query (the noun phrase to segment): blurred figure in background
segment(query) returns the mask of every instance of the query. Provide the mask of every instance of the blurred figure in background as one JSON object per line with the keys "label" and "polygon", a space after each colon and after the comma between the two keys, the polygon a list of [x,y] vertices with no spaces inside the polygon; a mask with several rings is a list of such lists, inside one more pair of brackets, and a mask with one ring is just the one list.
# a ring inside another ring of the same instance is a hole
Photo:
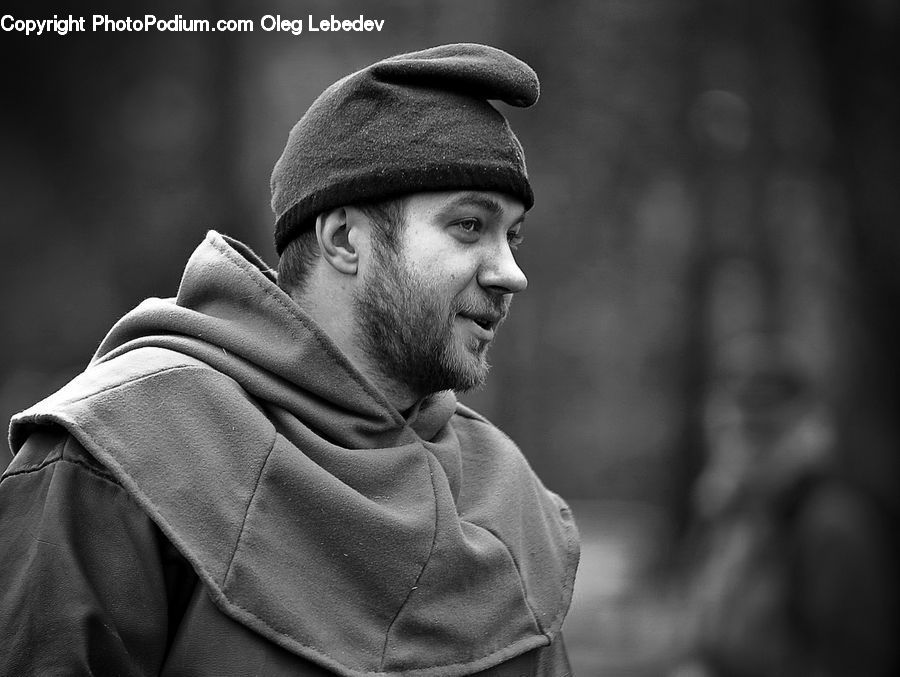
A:
{"label": "blurred figure in background", "polygon": [[768,336],[750,336],[735,341],[724,350],[724,366],[710,396],[706,416],[709,458],[697,482],[694,496],[697,526],[691,550],[681,641],[684,656],[671,677],[885,677],[895,674],[896,574],[891,558],[887,520],[877,503],[840,473],[835,454],[836,441],[824,401],[782,345]]}

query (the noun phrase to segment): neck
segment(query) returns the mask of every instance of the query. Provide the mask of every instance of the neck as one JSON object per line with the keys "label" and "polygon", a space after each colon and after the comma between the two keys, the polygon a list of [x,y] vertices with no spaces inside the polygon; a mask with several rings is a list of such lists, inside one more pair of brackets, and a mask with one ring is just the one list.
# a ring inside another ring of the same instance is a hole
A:
{"label": "neck", "polygon": [[335,345],[363,375],[381,391],[398,412],[405,412],[421,399],[417,394],[411,391],[409,387],[386,374],[375,364],[368,354],[355,338],[357,333],[352,301],[338,293],[315,293],[312,289],[302,292],[291,292],[291,297],[313,320],[328,336]]}

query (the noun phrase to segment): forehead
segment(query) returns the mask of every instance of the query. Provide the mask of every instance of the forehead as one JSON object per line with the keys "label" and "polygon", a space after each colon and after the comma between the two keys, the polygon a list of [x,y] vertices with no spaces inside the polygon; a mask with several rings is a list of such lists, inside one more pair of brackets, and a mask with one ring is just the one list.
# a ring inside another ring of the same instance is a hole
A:
{"label": "forehead", "polygon": [[466,191],[448,191],[413,193],[406,198],[406,212],[411,221],[417,218],[435,218],[445,215],[451,215],[457,212],[474,211],[485,213],[502,221],[517,222],[523,219],[525,212],[523,203],[514,197],[504,193],[491,191],[464,190]]}

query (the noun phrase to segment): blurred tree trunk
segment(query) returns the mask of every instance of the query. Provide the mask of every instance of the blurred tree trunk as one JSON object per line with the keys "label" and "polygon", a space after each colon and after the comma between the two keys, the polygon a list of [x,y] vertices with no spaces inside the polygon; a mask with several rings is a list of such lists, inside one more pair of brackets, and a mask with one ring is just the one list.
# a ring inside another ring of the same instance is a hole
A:
{"label": "blurred tree trunk", "polygon": [[[846,297],[844,310],[849,325],[844,334],[844,363],[836,396],[843,453],[842,461],[849,478],[866,493],[883,517],[887,551],[891,553],[890,568],[896,573],[900,548],[900,454],[900,284],[900,95],[900,7],[894,2],[831,0],[819,8],[817,43],[824,70],[830,74],[827,101],[835,134],[830,167],[843,189],[848,224],[846,255],[849,277],[854,283]],[[895,637],[900,627],[900,594],[895,573],[884,592],[890,617],[883,623],[887,637]],[[900,652],[894,642],[887,660],[889,675],[900,669]]]}
{"label": "blurred tree trunk", "polygon": [[[728,347],[737,336],[759,333],[788,346],[792,367],[810,381],[816,396],[831,409],[833,426],[840,440],[837,456],[848,478],[890,503],[896,494],[897,423],[900,322],[896,313],[900,282],[896,263],[900,248],[895,226],[900,216],[900,171],[897,9],[885,2],[848,3],[835,0],[825,5],[803,0],[762,7],[739,0],[703,3],[695,36],[697,91],[689,116],[698,150],[696,180],[701,229],[692,296],[701,298],[694,317],[695,347],[706,360],[693,360],[687,393],[701,404],[708,394],[694,386],[695,380],[712,382],[735,366]],[[686,443],[679,454],[686,467],[694,467],[693,452]],[[700,425],[699,419],[687,420],[688,431]]]}
{"label": "blurred tree trunk", "polygon": [[874,493],[897,521],[898,507],[898,448],[900,441],[900,265],[900,105],[900,7],[891,2],[833,0],[820,4],[809,2],[818,13],[817,44],[828,79],[827,104],[835,134],[830,169],[843,188],[848,223],[846,259],[853,284],[845,301],[850,326],[845,339],[846,363],[839,395],[840,413],[848,471]]}
{"label": "blurred tree trunk", "polygon": [[[208,227],[218,230],[252,245],[258,242],[271,240],[266,222],[259,223],[251,206],[243,163],[247,162],[248,154],[244,145],[248,141],[242,114],[250,84],[247,77],[259,77],[258,73],[252,75],[246,72],[240,33],[219,33],[210,40],[211,86],[207,103],[215,113],[210,117],[214,128],[210,134],[211,141],[205,154],[208,201],[210,212]],[[221,18],[233,18],[243,16],[233,0],[216,3],[206,15]]]}
{"label": "blurred tree trunk", "polygon": [[[792,655],[819,674],[889,675],[896,671],[897,590],[896,571],[898,444],[900,440],[900,267],[900,77],[900,11],[894,3],[798,0],[764,6],[739,0],[703,1],[694,38],[697,83],[688,117],[696,144],[695,186],[701,232],[694,260],[692,359],[685,383],[687,398],[698,406],[685,420],[686,435],[674,458],[689,469],[696,458],[689,442],[700,439],[705,456],[698,483],[674,497],[688,499],[703,533],[720,537],[720,547],[708,541],[703,552],[721,571],[719,584],[703,568],[698,589],[715,591],[701,615],[711,619],[699,643],[726,658]],[[758,561],[744,569],[722,555],[721,543],[739,533],[743,545],[755,537],[740,532],[740,521],[770,510],[771,521],[757,532],[758,543],[782,525],[796,526],[788,511],[775,510],[784,496],[804,507],[808,534],[786,529],[784,545],[770,551],[798,578],[779,591],[777,568],[767,575]],[[825,507],[802,492],[825,486],[837,487],[848,500]],[[769,611],[748,596],[754,578],[776,591]],[[737,632],[722,629],[743,616],[758,621]],[[765,669],[754,672],[749,661],[736,662],[749,674],[775,674]],[[691,487],[691,476],[682,472],[676,490]],[[842,535],[840,525],[857,522]],[[806,674],[800,667],[784,674]]]}

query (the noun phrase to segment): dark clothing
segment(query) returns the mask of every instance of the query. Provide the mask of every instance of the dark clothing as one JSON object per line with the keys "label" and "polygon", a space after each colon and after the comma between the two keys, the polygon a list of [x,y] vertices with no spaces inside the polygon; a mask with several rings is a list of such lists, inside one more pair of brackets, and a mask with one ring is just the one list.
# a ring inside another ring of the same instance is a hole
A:
{"label": "dark clothing", "polygon": [[566,675],[568,669],[559,631],[570,600],[578,554],[577,535],[566,504],[542,486],[512,442],[486,420],[456,402],[451,392],[435,395],[402,417],[277,286],[263,264],[247,249],[212,232],[191,258],[176,300],[150,299],[120,321],[105,340],[88,369],[62,390],[14,418],[9,439],[16,456],[0,483],[0,674],[409,675]]}

